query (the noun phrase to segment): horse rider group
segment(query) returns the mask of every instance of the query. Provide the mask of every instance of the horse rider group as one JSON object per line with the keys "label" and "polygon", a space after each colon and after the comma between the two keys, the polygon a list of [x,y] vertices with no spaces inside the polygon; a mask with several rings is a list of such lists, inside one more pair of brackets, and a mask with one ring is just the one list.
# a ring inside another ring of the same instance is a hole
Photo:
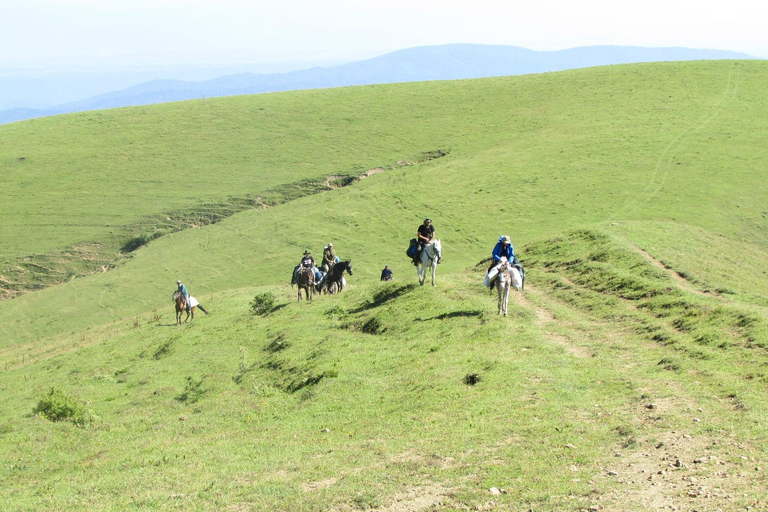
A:
{"label": "horse rider group", "polygon": [[[330,270],[339,260],[332,243],[328,243],[323,249],[323,254],[320,268],[317,267],[310,250],[305,250],[299,264],[293,269],[292,284],[296,284],[299,270],[303,269],[313,273],[315,284],[319,284]],[[505,235],[500,237],[492,252],[492,261],[488,272],[502,262],[502,258],[514,265],[518,265],[518,263],[510,237]],[[426,218],[422,224],[418,227],[416,240],[418,247],[413,257],[413,264],[418,265],[424,247],[433,241],[435,236],[435,229],[430,218]],[[185,296],[188,312],[194,302],[204,313],[209,314],[189,293],[185,285],[178,279],[177,284],[177,291]],[[381,274],[381,281],[394,281],[393,272],[386,264]]]}
{"label": "horse rider group", "polygon": [[296,284],[298,272],[302,269],[308,269],[304,271],[311,271],[314,277],[314,283],[319,284],[330,270],[340,260],[336,254],[332,243],[328,243],[323,249],[323,254],[321,267],[317,267],[314,259],[308,249],[304,251],[301,261],[294,269],[292,280],[292,284]]}

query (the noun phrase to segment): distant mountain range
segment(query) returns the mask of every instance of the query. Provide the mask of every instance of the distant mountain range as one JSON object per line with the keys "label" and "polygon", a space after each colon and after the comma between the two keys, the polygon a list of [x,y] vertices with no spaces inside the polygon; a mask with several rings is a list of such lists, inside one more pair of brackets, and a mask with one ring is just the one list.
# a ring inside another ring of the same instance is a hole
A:
{"label": "distant mountain range", "polygon": [[203,81],[155,80],[117,91],[108,93],[46,109],[19,108],[0,111],[0,124],[27,119],[66,113],[213,97],[308,89],[416,81],[445,80],[528,74],[606,65],[645,62],[735,59],[755,59],[751,55],[727,51],[680,48],[652,48],[613,46],[595,46],[556,51],[535,51],[517,47],[459,44],[419,47],[397,51],[374,58],[328,68],[319,67],[286,73],[264,74],[242,73]]}

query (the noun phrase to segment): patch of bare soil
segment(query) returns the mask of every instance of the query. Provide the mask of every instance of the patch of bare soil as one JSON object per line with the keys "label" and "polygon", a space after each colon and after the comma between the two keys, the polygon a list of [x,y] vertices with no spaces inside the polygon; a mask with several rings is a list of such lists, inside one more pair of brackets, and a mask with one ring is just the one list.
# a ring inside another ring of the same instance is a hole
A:
{"label": "patch of bare soil", "polygon": [[426,510],[436,506],[443,505],[443,500],[447,494],[446,490],[437,485],[427,487],[413,488],[406,493],[400,494],[393,496],[389,505],[375,509],[381,512],[418,512]]}
{"label": "patch of bare soil", "polygon": [[337,478],[330,478],[322,480],[308,483],[302,483],[299,488],[304,492],[309,492],[329,487],[336,484],[338,480]]}
{"label": "patch of bare soil", "polygon": [[376,167],[378,168],[371,169],[363,173],[360,177],[368,177],[386,171],[386,169],[382,167]]}
{"label": "patch of bare soil", "polygon": [[670,431],[658,436],[659,441],[642,443],[643,449],[630,452],[619,451],[615,455],[615,463],[603,469],[602,473],[595,476],[592,483],[619,484],[619,488],[598,496],[589,510],[642,510],[692,512],[724,512],[736,510],[766,510],[766,492],[757,490],[762,488],[762,469],[748,454],[748,450],[736,441],[727,437],[693,436],[677,431]]}
{"label": "patch of bare soil", "polygon": [[[421,512],[445,505],[449,499],[447,490],[437,484],[424,487],[413,487],[406,492],[397,494],[391,497],[388,504],[373,508],[367,509],[376,512]],[[338,508],[331,509],[331,512],[348,512],[359,511],[360,507],[349,504],[345,504]]]}

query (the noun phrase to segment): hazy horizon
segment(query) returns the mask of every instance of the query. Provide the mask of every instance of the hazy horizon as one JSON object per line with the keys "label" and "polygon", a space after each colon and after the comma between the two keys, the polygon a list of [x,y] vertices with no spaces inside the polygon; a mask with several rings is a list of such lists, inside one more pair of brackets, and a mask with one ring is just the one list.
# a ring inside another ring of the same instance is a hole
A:
{"label": "hazy horizon", "polygon": [[379,5],[346,0],[331,0],[320,4],[306,0],[283,3],[229,0],[0,0],[0,19],[4,20],[0,37],[0,109],[46,107],[159,79],[199,81],[246,72],[261,74],[287,72],[314,67],[330,67],[414,47],[465,44],[514,46],[539,51],[553,51],[590,46],[635,46],[647,48],[678,47],[742,52],[760,58],[768,58],[768,41],[762,23],[768,7],[743,0],[730,1],[727,9],[687,0],[649,0],[640,7],[601,0],[586,0],[577,5],[561,0],[516,5],[502,0],[482,0],[469,7],[455,0],[395,0]]}
{"label": "hazy horizon", "polygon": [[393,0],[381,6],[347,0],[332,0],[321,4],[304,0],[284,4],[233,0],[1,0],[0,17],[4,22],[0,37],[0,70],[35,68],[64,70],[81,66],[136,67],[158,65],[261,64],[303,61],[356,61],[409,47],[460,43],[517,46],[541,52],[585,46],[608,45],[654,47],[679,47],[736,51],[768,59],[768,40],[763,25],[768,6],[742,0],[731,0],[727,9],[690,0],[649,0],[641,6],[619,5],[607,0],[586,0],[577,5],[561,0],[515,5],[502,0],[481,0],[470,7],[454,0],[423,0],[416,2]]}

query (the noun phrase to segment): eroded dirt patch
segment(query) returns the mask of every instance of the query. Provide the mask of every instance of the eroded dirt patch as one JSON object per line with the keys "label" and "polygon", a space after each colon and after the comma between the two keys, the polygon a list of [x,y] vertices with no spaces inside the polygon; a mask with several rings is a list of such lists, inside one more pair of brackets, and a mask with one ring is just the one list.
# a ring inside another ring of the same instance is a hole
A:
{"label": "eroded dirt patch", "polygon": [[620,487],[598,497],[593,506],[598,510],[668,510],[684,512],[704,511],[765,510],[766,505],[761,472],[763,468],[750,456],[751,450],[728,436],[694,436],[678,431],[669,431],[656,436],[658,441],[646,440],[642,449],[627,453],[622,450],[617,451],[614,463],[607,466],[601,474],[595,476],[594,481],[596,485],[613,479]]}

